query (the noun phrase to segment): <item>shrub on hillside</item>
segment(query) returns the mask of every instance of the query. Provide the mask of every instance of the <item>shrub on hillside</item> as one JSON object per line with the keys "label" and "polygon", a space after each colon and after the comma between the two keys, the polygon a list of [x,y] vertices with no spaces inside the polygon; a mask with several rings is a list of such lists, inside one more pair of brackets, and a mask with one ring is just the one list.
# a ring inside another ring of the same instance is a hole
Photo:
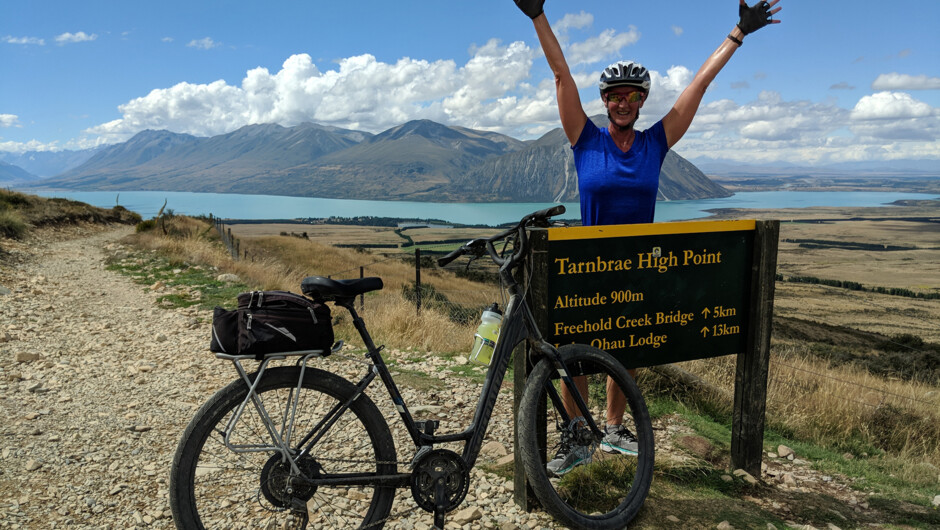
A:
{"label": "shrub on hillside", "polygon": [[0,210],[0,237],[15,239],[19,239],[23,237],[27,230],[27,225],[17,212],[9,210]]}
{"label": "shrub on hillside", "polygon": [[156,227],[156,219],[150,219],[139,222],[136,226],[135,231],[137,233],[148,232],[152,230]]}
{"label": "shrub on hillside", "polygon": [[[108,209],[96,207],[80,202],[63,198],[44,198],[7,190],[0,190],[0,211],[11,212],[17,216],[27,226],[51,226],[69,224],[75,224],[81,222],[134,224],[140,222],[141,216],[120,206]],[[6,223],[10,223],[8,215]]]}

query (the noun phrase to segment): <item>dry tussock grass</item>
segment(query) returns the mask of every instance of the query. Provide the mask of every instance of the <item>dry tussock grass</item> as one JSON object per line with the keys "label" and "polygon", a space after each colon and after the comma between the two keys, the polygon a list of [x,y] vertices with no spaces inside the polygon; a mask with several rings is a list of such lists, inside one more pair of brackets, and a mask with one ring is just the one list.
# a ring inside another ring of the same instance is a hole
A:
{"label": "dry tussock grass", "polygon": [[[388,293],[366,301],[364,316],[374,341],[378,344],[386,344],[399,348],[413,347],[416,351],[441,353],[468,352],[471,346],[476,323],[465,325],[455,323],[440,311],[434,310],[423,310],[420,314],[415,311],[415,304],[397,293]],[[345,332],[353,344],[359,345],[358,335],[350,327]]]}
{"label": "dry tussock grass", "polygon": [[[882,378],[850,365],[834,367],[814,357],[800,344],[778,344],[773,347],[768,377],[767,420],[769,426],[776,426],[800,439],[807,439],[831,446],[844,446],[849,440],[861,438],[904,460],[940,465],[940,389],[926,384]],[[724,389],[724,405],[730,409],[733,392],[736,359],[732,356],[683,363],[682,367],[719,389]]]}
{"label": "dry tussock grass", "polygon": [[[449,352],[469,350],[476,322],[465,325],[452,322],[441,310],[425,307],[420,314],[416,313],[415,304],[403,297],[403,289],[412,289],[415,276],[414,266],[396,258],[376,261],[373,255],[295,238],[274,236],[241,239],[242,248],[259,256],[264,276],[256,279],[245,270],[237,274],[260,281],[267,279],[264,288],[298,291],[303,278],[311,275],[330,276],[337,279],[359,277],[359,266],[366,262],[364,275],[381,277],[385,286],[382,291],[367,295],[363,315],[375,342],[399,348],[414,347],[426,351]],[[428,270],[422,276],[422,283],[433,287],[461,305],[481,308],[497,299],[497,289],[456,277],[447,272]],[[337,332],[352,343],[359,344],[358,336],[348,319],[341,317]],[[251,270],[253,263],[241,261],[238,266]]]}
{"label": "dry tussock grass", "polygon": [[[331,276],[335,278],[358,278],[360,264],[375,258],[371,255],[296,238],[274,236],[241,239],[241,251],[247,250],[252,259],[235,261],[221,244],[206,244],[220,239],[212,226],[205,221],[181,216],[166,219],[167,236],[160,227],[135,235],[139,246],[150,249],[158,249],[175,261],[214,266],[219,272],[236,274],[253,289],[299,291],[302,278],[312,275]],[[365,274],[382,278],[385,286],[383,290],[367,294],[362,315],[375,342],[397,348],[413,347],[419,350],[441,352],[469,351],[476,322],[464,325],[455,323],[439,310],[429,307],[416,314],[414,302],[409,301],[402,295],[402,288],[414,281],[414,267],[397,259],[370,263]],[[423,281],[440,288],[468,293],[464,304],[484,306],[494,300],[496,289],[454,277],[449,273],[435,271],[424,276]],[[345,309],[334,310],[337,336],[361,347],[361,341]]]}

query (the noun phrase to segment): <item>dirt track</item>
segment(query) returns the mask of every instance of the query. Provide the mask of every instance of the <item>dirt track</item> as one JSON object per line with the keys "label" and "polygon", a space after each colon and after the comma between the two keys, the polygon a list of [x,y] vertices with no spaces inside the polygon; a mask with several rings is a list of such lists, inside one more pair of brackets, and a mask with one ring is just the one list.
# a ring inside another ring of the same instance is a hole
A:
{"label": "dirt track", "polygon": [[[168,473],[180,435],[200,405],[237,375],[229,364],[216,360],[208,350],[208,311],[160,308],[155,299],[165,291],[147,290],[103,266],[108,252],[123,252],[118,242],[132,227],[105,229],[70,228],[63,233],[44,232],[27,243],[13,243],[11,255],[0,272],[0,285],[10,292],[0,296],[0,414],[5,418],[0,427],[0,527],[23,528],[172,528],[168,499]],[[514,528],[553,526],[545,514],[523,512],[511,502],[511,483],[475,468],[472,475],[474,487],[468,496],[466,518],[507,524]],[[470,424],[477,387],[458,378],[433,394],[403,390],[408,402],[442,417],[442,428],[454,432]],[[482,458],[491,463],[511,450],[511,395],[499,401]],[[401,490],[392,511],[403,519],[389,528],[429,528],[430,516],[416,507],[407,490]],[[450,362],[430,355],[426,361],[400,365],[445,379]],[[335,355],[325,361],[331,370],[353,378],[363,367]],[[396,429],[397,414],[389,402],[383,409],[405,452],[399,458],[409,460],[403,429]],[[389,349],[387,356],[405,355]]]}

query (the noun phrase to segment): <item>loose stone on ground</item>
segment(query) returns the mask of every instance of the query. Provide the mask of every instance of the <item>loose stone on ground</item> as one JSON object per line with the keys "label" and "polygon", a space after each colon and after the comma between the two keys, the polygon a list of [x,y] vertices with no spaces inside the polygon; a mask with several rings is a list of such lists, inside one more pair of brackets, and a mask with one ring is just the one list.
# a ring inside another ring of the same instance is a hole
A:
{"label": "loose stone on ground", "polygon": [[[69,239],[40,237],[29,243],[30,258],[0,271],[0,414],[6,420],[0,423],[0,527],[39,528],[174,528],[168,501],[168,477],[172,458],[181,434],[202,403],[237,376],[232,368],[208,353],[210,311],[159,308],[156,301],[167,285],[140,286],[104,267],[105,249],[120,249],[119,238],[133,232],[132,226],[114,229],[74,229]],[[470,473],[473,486],[465,504],[449,519],[448,528],[554,528],[547,515],[525,513],[512,502],[512,484],[477,467]],[[409,403],[424,404],[423,413],[442,420],[441,429],[461,430],[470,423],[479,386],[452,377],[445,399],[427,401],[427,394],[403,389]],[[481,464],[511,457],[511,393],[497,403]],[[392,512],[408,512],[392,528],[430,529],[433,516],[416,508],[409,491],[400,490]],[[406,364],[408,369],[437,375],[454,363],[429,356],[424,362]],[[402,449],[410,444],[392,405],[383,411]],[[329,357],[326,368],[345,376],[354,376],[362,366]],[[220,281],[239,281],[237,277],[220,277]]]}

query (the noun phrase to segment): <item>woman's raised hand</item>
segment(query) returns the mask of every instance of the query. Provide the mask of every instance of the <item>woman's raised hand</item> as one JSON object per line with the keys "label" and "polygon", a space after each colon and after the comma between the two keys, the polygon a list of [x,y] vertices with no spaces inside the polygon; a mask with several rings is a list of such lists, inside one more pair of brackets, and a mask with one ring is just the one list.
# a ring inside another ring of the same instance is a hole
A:
{"label": "woman's raised hand", "polygon": [[749,7],[744,0],[739,0],[739,13],[740,19],[737,26],[745,35],[752,33],[769,24],[780,23],[780,20],[772,19],[773,15],[783,9],[779,7],[772,9],[780,0],[773,0],[769,2],[762,0]]}

